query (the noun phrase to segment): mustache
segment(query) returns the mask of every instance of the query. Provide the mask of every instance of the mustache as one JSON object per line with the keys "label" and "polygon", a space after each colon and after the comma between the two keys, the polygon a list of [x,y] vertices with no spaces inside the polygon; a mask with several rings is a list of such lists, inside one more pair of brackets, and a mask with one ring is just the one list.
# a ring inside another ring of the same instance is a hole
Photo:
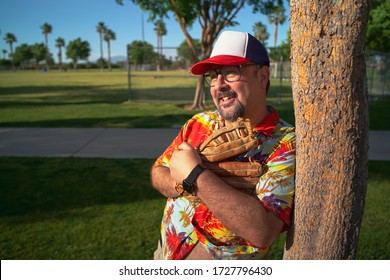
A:
{"label": "mustache", "polygon": [[216,97],[218,100],[225,97],[231,97],[229,98],[236,97],[237,97],[237,93],[233,90],[228,90],[230,91],[220,91],[216,93]]}

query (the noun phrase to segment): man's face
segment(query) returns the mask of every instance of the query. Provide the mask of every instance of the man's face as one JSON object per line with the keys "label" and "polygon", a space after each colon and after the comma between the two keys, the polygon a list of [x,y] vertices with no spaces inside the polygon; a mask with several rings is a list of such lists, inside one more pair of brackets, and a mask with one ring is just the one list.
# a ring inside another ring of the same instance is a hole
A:
{"label": "man's face", "polygon": [[261,69],[260,66],[252,63],[249,63],[242,66],[225,66],[214,70],[210,70],[207,76],[211,94],[214,102],[219,111],[222,118],[229,122],[233,122],[239,117],[250,118],[256,106],[259,106],[261,92],[260,82],[258,73]]}
{"label": "man's face", "polygon": [[218,91],[215,93],[215,97],[213,96],[214,103],[215,103],[222,117],[223,118],[228,121],[231,122],[235,121],[238,117],[244,117],[245,111],[244,105],[241,102],[238,98],[238,96],[237,92],[232,89],[225,91]]}

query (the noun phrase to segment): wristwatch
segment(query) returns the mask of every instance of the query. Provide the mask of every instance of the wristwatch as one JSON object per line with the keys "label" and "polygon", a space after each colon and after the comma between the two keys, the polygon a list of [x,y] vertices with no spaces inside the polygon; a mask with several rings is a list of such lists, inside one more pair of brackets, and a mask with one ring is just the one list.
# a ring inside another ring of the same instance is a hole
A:
{"label": "wristwatch", "polygon": [[191,195],[195,195],[194,191],[195,191],[196,184],[196,180],[198,177],[205,169],[201,164],[198,164],[190,173],[187,178],[183,180],[182,185],[182,190],[179,188],[178,188],[180,185],[176,187],[176,189],[179,193],[181,195],[185,194],[185,192]]}

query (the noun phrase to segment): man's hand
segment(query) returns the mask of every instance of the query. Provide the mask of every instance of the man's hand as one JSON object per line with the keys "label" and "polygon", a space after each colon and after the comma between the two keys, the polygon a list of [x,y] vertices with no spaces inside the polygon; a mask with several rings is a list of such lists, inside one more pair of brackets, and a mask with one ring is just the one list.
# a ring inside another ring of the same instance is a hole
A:
{"label": "man's hand", "polygon": [[190,173],[196,166],[202,162],[197,150],[187,143],[183,142],[173,154],[171,158],[170,165],[170,172],[171,176],[176,182],[182,184],[183,180],[187,178]]}

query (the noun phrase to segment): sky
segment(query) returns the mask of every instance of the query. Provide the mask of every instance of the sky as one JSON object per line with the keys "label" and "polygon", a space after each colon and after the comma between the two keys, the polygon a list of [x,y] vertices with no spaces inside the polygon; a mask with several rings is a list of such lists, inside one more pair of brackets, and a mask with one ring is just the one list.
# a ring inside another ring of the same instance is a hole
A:
{"label": "sky", "polygon": [[[14,48],[23,43],[31,45],[44,42],[41,26],[45,23],[52,25],[52,31],[49,35],[49,48],[55,60],[57,60],[57,48],[55,48],[55,40],[59,37],[64,38],[66,43],[79,37],[89,42],[91,49],[90,61],[96,61],[100,56],[99,35],[95,28],[99,22],[104,22],[106,26],[116,33],[116,40],[111,41],[111,56],[126,56],[126,46],[135,40],[144,40],[156,47],[157,41],[153,22],[148,21],[149,14],[143,11],[129,0],[124,0],[124,6],[119,5],[113,0],[0,0],[0,50],[6,49],[9,53],[9,46],[4,39],[6,33],[13,33],[17,39]],[[254,23],[259,21],[267,25],[267,30],[270,35],[266,46],[273,46],[273,37],[274,29],[273,25],[268,23],[267,16],[260,14],[253,14],[251,8],[245,8],[240,11],[235,19],[240,25],[224,29],[242,31],[252,33]],[[164,18],[167,30],[167,35],[163,36],[163,47],[178,47],[184,40],[184,36],[178,24],[171,13],[168,18]],[[284,24],[279,27],[277,44],[286,39],[290,21],[286,20]],[[189,32],[193,38],[200,39],[201,29],[196,20]],[[104,41],[104,57],[107,57],[107,47]],[[289,18],[289,7],[286,3],[286,17]],[[167,57],[176,55],[172,53],[165,53]]]}

